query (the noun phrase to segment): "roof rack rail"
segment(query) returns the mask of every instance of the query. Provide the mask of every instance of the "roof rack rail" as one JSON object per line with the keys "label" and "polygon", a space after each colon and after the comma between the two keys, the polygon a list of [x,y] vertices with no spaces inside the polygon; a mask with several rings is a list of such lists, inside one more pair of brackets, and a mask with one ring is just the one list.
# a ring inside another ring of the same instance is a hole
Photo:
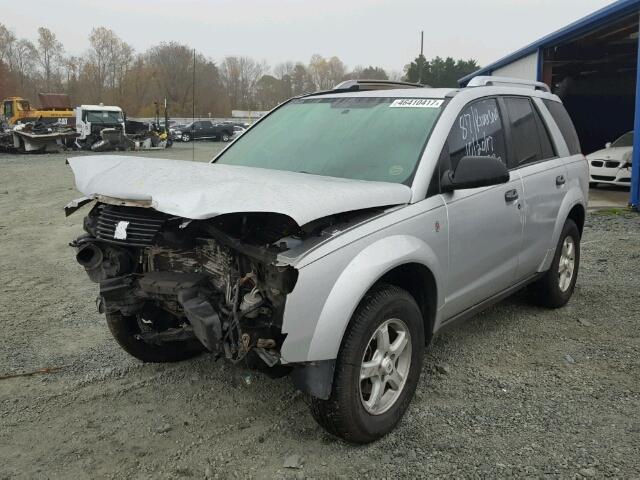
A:
{"label": "roof rack rail", "polygon": [[380,90],[400,88],[422,88],[426,86],[424,85],[400,81],[382,80],[355,79],[353,80],[346,80],[333,87],[332,91],[359,91]]}
{"label": "roof rack rail", "polygon": [[492,86],[512,86],[544,91],[550,93],[551,91],[548,85],[542,82],[515,78],[494,76],[476,76],[468,82],[467,87]]}

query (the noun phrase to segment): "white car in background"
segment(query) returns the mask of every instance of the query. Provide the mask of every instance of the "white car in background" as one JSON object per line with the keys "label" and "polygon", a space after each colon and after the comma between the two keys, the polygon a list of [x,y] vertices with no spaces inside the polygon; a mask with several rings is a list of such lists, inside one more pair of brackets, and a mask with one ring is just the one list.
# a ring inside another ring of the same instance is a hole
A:
{"label": "white car in background", "polygon": [[631,182],[631,174],[633,143],[633,131],[629,131],[620,137],[612,143],[607,143],[604,149],[594,152],[587,156],[589,164],[590,182],[590,186],[595,186],[600,183],[624,186],[630,186]]}

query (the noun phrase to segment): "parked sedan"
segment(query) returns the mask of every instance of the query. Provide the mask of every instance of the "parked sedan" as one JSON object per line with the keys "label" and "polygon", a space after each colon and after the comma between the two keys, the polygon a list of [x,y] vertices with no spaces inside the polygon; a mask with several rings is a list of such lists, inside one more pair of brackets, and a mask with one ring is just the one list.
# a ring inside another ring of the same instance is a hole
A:
{"label": "parked sedan", "polygon": [[220,140],[224,142],[230,141],[233,134],[233,126],[222,124],[215,124],[209,120],[202,120],[193,122],[180,131],[182,141],[187,142],[192,140],[205,139]]}
{"label": "parked sedan", "polygon": [[600,183],[624,186],[630,186],[631,182],[631,175],[633,144],[633,131],[629,131],[620,137],[612,143],[607,143],[604,149],[594,152],[587,156],[589,164],[590,182],[590,186],[595,186]]}

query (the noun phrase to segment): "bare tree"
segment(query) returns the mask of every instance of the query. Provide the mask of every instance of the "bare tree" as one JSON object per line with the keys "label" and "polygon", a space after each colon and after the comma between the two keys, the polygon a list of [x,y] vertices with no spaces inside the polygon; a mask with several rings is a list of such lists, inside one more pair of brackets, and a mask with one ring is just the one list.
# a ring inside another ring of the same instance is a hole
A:
{"label": "bare tree", "polygon": [[345,79],[346,71],[346,67],[342,61],[338,57],[334,56],[327,61],[327,80],[329,83],[328,88],[332,88],[336,85],[341,82]]}
{"label": "bare tree", "polygon": [[20,88],[23,90],[29,77],[33,76],[36,65],[36,48],[28,39],[19,39],[15,44],[12,54],[12,67],[18,78]]}
{"label": "bare tree", "polygon": [[14,47],[16,40],[15,35],[0,22],[0,63],[6,63],[11,70],[12,66],[12,56]]}
{"label": "bare tree", "polygon": [[309,63],[308,70],[316,89],[323,90],[327,90],[332,88],[337,84],[344,80],[346,75],[346,67],[344,64],[338,57],[334,56],[327,60],[320,55],[314,54],[311,58]]}
{"label": "bare tree", "polygon": [[43,74],[45,82],[45,87],[47,91],[50,91],[52,78],[57,71],[58,63],[63,52],[63,46],[57,39],[56,35],[47,28],[45,27],[38,27],[38,43],[37,54],[39,62],[43,70]]}
{"label": "bare tree", "polygon": [[256,87],[258,80],[270,70],[265,62],[258,62],[248,57],[226,57],[222,63],[220,70],[222,83],[229,98],[232,108],[247,109],[252,109],[256,107],[254,104]]}
{"label": "bare tree", "polygon": [[296,66],[294,62],[284,62],[275,66],[273,70],[275,78],[277,78],[281,80],[287,76],[291,77],[293,75]]}
{"label": "bare tree", "polygon": [[133,61],[133,48],[121,39],[111,30],[104,27],[99,27],[93,29],[89,38],[91,46],[88,55],[88,63],[92,64],[89,67],[93,74],[93,86],[95,94],[98,98],[102,99],[104,94],[105,88],[109,88],[111,92],[115,93],[119,100],[124,94],[123,89],[124,79]]}
{"label": "bare tree", "polygon": [[[153,47],[147,52],[146,61],[151,70],[156,89],[163,93],[163,97],[167,97],[171,104],[177,105],[180,110],[187,111],[187,105],[191,105],[192,91],[193,65],[193,50],[187,46],[174,42],[168,42]],[[196,65],[204,61],[204,57],[198,56],[196,60]]]}
{"label": "bare tree", "polygon": [[320,54],[313,54],[309,63],[308,70],[311,80],[317,90],[324,90],[330,88],[328,77],[328,66],[326,60]]}

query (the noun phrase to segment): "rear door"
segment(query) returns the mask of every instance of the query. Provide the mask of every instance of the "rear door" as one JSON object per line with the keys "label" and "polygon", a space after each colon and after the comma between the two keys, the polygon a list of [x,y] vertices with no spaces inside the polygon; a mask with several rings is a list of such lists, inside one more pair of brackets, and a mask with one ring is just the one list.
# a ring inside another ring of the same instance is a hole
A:
{"label": "rear door", "polygon": [[[521,200],[523,192],[522,184],[518,171],[511,171],[509,183],[487,187],[459,190],[443,194],[447,209],[449,224],[449,272],[446,288],[443,318],[449,318],[514,285],[522,236],[522,225]],[[454,169],[462,156],[492,156],[500,159],[506,164],[506,139],[502,117],[496,98],[485,98],[470,103],[460,113],[449,135],[441,159],[443,169]]]}
{"label": "rear door", "polygon": [[567,175],[564,160],[558,156],[547,127],[532,99],[527,97],[503,97],[512,149],[509,153],[509,167],[518,171],[522,179],[524,192],[523,204],[524,214],[524,226],[517,273],[517,280],[524,279],[534,274],[543,262],[548,251],[555,247],[551,244],[555,225],[563,198],[566,193]]}
{"label": "rear door", "polygon": [[204,121],[203,124],[204,124],[205,132],[205,138],[214,138],[216,135],[216,128],[212,122],[210,121]]}
{"label": "rear door", "polygon": [[203,121],[197,121],[193,123],[193,128],[192,130],[193,138],[196,139],[204,138],[205,134],[204,123]]}

